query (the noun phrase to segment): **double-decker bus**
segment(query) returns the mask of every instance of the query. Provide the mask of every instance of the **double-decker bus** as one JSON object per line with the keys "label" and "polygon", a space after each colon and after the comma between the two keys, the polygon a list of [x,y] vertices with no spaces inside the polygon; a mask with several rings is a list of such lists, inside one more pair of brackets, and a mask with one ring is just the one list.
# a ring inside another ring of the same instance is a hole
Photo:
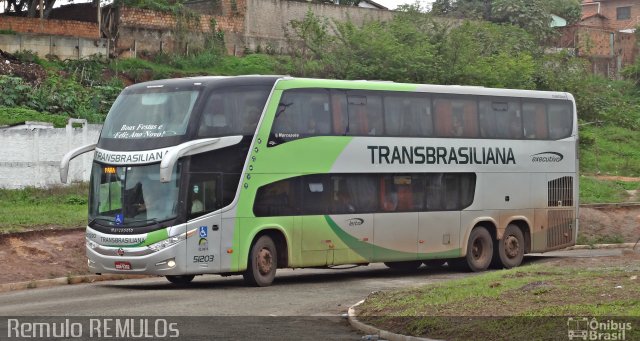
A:
{"label": "double-decker bus", "polygon": [[273,76],[183,78],[148,82],[127,87],[113,104],[96,145],[82,147],[68,153],[61,163],[61,177],[64,183],[71,158],[95,149],[91,180],[86,247],[89,269],[95,273],[161,274],[174,283],[187,284],[198,274],[242,274],[249,284],[263,286],[272,284],[277,268],[315,267],[382,262],[392,268],[411,270],[425,264],[435,266],[445,264],[481,271],[491,267],[516,267],[526,254],[563,248],[575,244],[578,229],[577,126],[575,101],[569,93],[362,81],[323,80]]}

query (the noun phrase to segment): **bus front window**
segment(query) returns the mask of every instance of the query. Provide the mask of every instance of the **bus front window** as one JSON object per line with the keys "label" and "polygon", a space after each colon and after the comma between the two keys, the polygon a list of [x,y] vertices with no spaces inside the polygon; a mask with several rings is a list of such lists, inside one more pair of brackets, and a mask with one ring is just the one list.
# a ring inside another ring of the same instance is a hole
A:
{"label": "bus front window", "polygon": [[101,137],[116,139],[138,139],[159,138],[186,134],[189,119],[197,98],[200,92],[192,89],[175,89],[154,88],[135,91],[126,89],[116,100],[106,119]]}
{"label": "bus front window", "polygon": [[92,172],[92,189],[90,199],[90,220],[102,225],[117,226],[145,226],[175,218],[177,214],[179,169],[173,172],[171,181],[167,183],[160,183],[159,178],[159,164],[141,166],[123,167],[107,166],[95,163]]}

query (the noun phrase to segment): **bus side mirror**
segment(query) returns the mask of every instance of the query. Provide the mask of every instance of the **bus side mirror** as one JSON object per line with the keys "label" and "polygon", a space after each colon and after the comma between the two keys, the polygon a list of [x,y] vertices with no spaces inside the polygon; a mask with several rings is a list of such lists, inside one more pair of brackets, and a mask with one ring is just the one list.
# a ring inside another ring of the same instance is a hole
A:
{"label": "bus side mirror", "polygon": [[160,182],[165,183],[170,182],[172,175],[173,169],[178,159],[184,156],[192,155],[201,153],[233,145],[238,143],[242,140],[242,136],[228,136],[228,137],[200,139],[186,142],[174,147],[163,156],[160,166]]}
{"label": "bus side mirror", "polygon": [[77,148],[71,151],[64,155],[61,161],[60,166],[60,178],[62,183],[67,183],[68,178],[69,164],[72,159],[78,156],[87,152],[92,151],[96,148],[96,144],[94,143]]}

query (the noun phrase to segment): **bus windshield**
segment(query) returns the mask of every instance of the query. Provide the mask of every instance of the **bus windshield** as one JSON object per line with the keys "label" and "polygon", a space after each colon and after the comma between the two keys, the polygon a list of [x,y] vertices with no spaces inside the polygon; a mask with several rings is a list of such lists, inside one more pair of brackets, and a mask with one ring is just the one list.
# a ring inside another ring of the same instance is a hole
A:
{"label": "bus windshield", "polygon": [[92,172],[92,187],[90,197],[90,221],[103,225],[114,226],[145,226],[175,218],[177,214],[179,168],[173,172],[171,181],[167,183],[160,183],[159,178],[159,164],[131,167],[125,167],[107,166],[95,163]]}
{"label": "bus windshield", "polygon": [[189,120],[200,91],[192,89],[179,89],[147,88],[142,90],[130,91],[124,91],[116,100],[105,121],[101,136],[102,138],[121,139],[138,139],[157,138],[186,134]]}

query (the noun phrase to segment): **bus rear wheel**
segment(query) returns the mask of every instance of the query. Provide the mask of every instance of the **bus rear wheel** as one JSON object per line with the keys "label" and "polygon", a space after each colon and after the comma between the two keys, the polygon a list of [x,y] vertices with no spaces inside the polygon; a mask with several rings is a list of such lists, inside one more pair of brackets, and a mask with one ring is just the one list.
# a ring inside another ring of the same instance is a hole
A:
{"label": "bus rear wheel", "polygon": [[191,283],[195,276],[193,275],[169,275],[165,276],[167,280],[173,284],[182,286]]}
{"label": "bus rear wheel", "polygon": [[479,226],[474,228],[471,232],[468,243],[466,257],[464,258],[455,260],[451,262],[454,268],[460,268],[469,270],[474,272],[485,271],[491,264],[493,256],[493,244],[491,235],[484,226]]}
{"label": "bus rear wheel", "polygon": [[250,285],[262,287],[271,285],[275,277],[277,266],[277,250],[274,242],[269,236],[263,235],[255,242],[250,252],[247,270],[243,274],[245,282]]}
{"label": "bus rear wheel", "polygon": [[402,271],[413,271],[417,269],[422,265],[422,261],[403,261],[399,262],[385,262],[384,264],[388,267],[393,270]]}
{"label": "bus rear wheel", "polygon": [[520,228],[513,224],[509,224],[505,230],[502,239],[498,241],[497,247],[495,251],[494,260],[495,265],[509,269],[520,265],[524,256],[524,237]]}

